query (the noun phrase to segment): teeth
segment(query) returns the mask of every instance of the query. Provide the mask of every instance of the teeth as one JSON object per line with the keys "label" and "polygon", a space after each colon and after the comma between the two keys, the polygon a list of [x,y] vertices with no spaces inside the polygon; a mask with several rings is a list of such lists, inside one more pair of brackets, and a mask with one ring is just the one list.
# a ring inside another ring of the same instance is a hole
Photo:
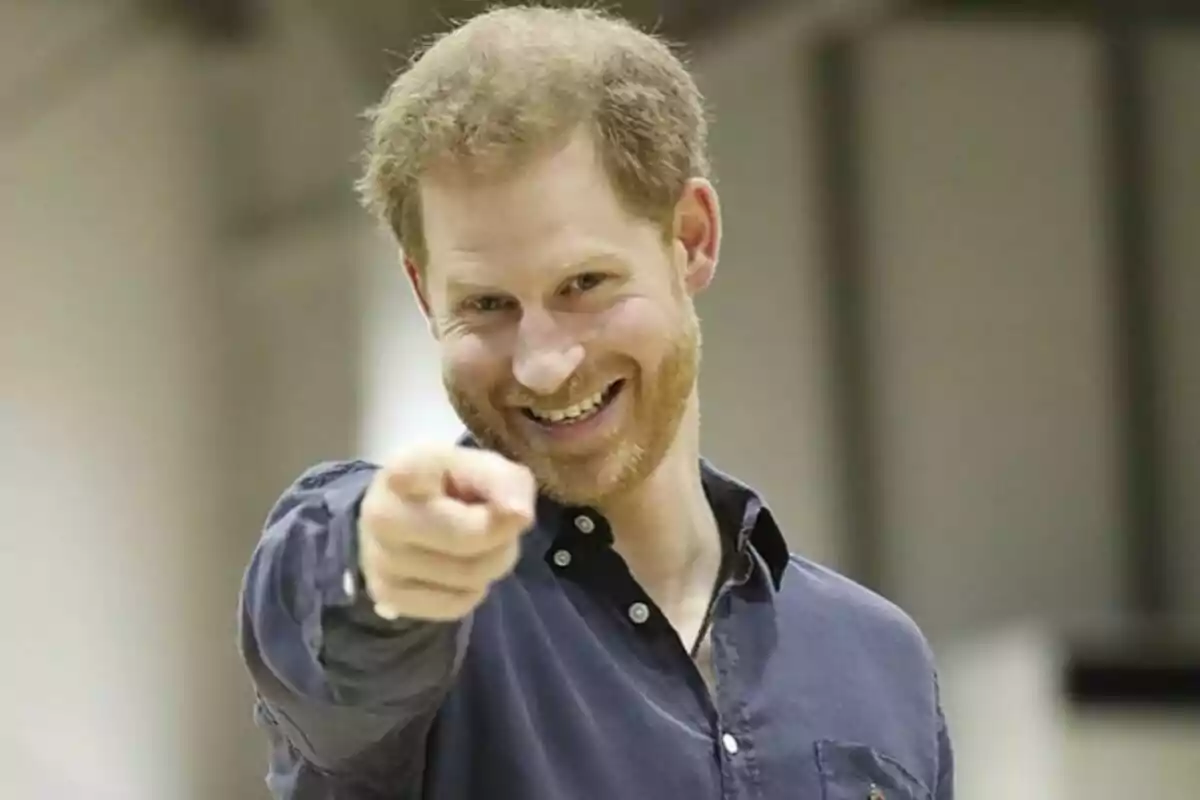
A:
{"label": "teeth", "polygon": [[530,409],[531,414],[541,420],[556,423],[566,420],[575,420],[593,411],[603,402],[604,396],[603,390],[580,402],[564,409],[545,411]]}

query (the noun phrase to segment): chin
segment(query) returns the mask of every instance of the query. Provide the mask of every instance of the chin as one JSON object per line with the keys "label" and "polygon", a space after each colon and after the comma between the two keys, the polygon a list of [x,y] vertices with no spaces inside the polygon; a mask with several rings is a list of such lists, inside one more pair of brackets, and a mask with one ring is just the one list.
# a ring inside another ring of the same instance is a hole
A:
{"label": "chin", "polygon": [[644,478],[644,449],[634,442],[613,436],[603,447],[584,453],[564,453],[538,447],[510,427],[501,425],[469,425],[468,429],[482,445],[526,466],[531,470],[542,493],[565,505],[595,505],[627,491]]}
{"label": "chin", "polygon": [[630,491],[645,479],[649,471],[644,449],[634,441],[616,441],[594,456],[582,458],[556,457],[540,454],[524,461],[533,472],[545,494],[564,504],[596,506]]}

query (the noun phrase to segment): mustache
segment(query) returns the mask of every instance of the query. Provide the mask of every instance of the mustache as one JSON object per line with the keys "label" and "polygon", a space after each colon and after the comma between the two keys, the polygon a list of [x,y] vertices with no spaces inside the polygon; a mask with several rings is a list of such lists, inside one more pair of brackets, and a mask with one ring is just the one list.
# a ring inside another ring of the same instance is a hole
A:
{"label": "mustache", "polygon": [[500,395],[503,405],[525,407],[565,408],[588,398],[612,385],[618,378],[601,379],[597,376],[574,374],[555,393],[548,395],[539,395],[519,386],[511,388]]}

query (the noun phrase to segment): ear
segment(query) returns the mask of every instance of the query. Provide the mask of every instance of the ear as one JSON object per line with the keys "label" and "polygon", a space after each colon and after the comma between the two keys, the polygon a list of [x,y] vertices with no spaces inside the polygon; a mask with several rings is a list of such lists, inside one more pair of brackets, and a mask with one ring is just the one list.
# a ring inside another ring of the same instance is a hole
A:
{"label": "ear", "polygon": [[427,321],[431,334],[437,340],[438,333],[434,318],[431,312],[424,272],[409,255],[402,255],[405,272],[410,284],[416,302]]}
{"label": "ear", "polygon": [[721,235],[721,222],[718,196],[711,182],[702,178],[693,178],[687,182],[675,209],[673,232],[677,248],[681,249],[684,258],[685,284],[690,295],[695,295],[704,290],[712,281],[718,261]]}

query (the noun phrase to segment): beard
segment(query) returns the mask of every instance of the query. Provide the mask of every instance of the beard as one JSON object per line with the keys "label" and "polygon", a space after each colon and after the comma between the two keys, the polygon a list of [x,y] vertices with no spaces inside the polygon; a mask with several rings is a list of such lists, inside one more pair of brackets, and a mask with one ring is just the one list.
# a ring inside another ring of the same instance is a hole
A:
{"label": "beard", "polygon": [[[637,371],[626,377],[617,402],[625,404],[619,425],[585,452],[558,452],[550,439],[531,438],[521,420],[514,420],[513,404],[501,401],[499,391],[494,400],[468,390],[447,370],[443,377],[449,400],[471,435],[482,445],[530,468],[543,493],[567,505],[597,505],[635,489],[659,467],[675,440],[695,386],[699,368],[701,345],[699,321],[689,303],[681,332],[671,340],[654,374]],[[604,372],[588,372],[586,367],[571,378],[560,392],[564,399],[580,397],[579,389],[603,386]]]}

